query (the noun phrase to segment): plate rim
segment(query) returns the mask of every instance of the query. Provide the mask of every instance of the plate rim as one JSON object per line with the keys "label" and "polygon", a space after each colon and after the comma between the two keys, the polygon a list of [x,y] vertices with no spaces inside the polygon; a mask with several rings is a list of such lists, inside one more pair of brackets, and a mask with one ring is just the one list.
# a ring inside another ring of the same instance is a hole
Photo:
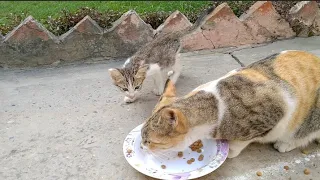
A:
{"label": "plate rim", "polygon": [[[154,173],[149,173],[144,167],[144,170],[141,169],[139,165],[138,168],[132,161],[132,156],[127,156],[132,154],[127,152],[127,143],[129,146],[128,139],[131,140],[133,139],[129,136],[131,136],[136,133],[139,133],[137,132],[138,130],[140,134],[140,129],[141,129],[144,123],[142,123],[130,131],[126,137],[123,142],[123,154],[127,162],[138,172],[150,177],[158,179],[174,179],[183,177],[184,174],[188,173],[188,175],[187,179],[193,179],[202,177],[211,173],[217,169],[226,161],[229,151],[229,145],[227,141],[228,140],[218,139],[211,139],[214,140],[222,146],[224,146],[219,149],[218,148],[219,163],[215,164],[216,165],[210,167],[210,163],[214,162],[215,161],[211,161],[206,165],[200,168],[200,169],[204,169],[207,171],[199,171],[199,169],[193,171],[181,173],[179,174],[165,174],[165,177],[159,177],[154,175]],[[227,149],[223,155],[221,152],[221,148]],[[195,172],[198,171],[197,175],[192,175],[192,172]],[[132,142],[133,143],[135,139],[134,138]],[[220,149],[220,153],[219,155],[219,151]],[[131,148],[133,144],[130,144],[132,145]]]}

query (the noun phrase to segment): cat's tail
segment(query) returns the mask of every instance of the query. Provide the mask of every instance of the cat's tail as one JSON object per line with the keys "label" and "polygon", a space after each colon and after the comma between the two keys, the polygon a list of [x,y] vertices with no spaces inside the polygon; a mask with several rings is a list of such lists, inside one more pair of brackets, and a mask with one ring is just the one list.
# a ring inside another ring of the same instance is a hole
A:
{"label": "cat's tail", "polygon": [[213,6],[209,8],[203,12],[201,14],[193,25],[185,30],[186,31],[182,33],[184,34],[188,34],[193,32],[199,29],[210,17],[209,15],[214,11],[215,7]]}

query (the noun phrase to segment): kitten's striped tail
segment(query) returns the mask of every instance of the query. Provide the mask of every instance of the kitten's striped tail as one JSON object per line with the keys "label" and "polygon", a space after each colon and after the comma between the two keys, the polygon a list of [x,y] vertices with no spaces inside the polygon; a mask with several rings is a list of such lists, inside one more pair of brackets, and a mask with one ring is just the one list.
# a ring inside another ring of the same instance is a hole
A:
{"label": "kitten's striped tail", "polygon": [[209,8],[203,12],[201,14],[196,21],[191,27],[186,29],[186,31],[182,34],[188,34],[193,32],[194,31],[195,31],[203,25],[210,17],[208,15],[212,13],[214,11],[215,7],[213,6]]}

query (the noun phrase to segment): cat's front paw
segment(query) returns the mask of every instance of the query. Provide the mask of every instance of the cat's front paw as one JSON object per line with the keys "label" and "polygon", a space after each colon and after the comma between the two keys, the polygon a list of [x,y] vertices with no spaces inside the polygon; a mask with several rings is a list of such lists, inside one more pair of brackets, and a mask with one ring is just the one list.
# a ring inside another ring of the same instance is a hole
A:
{"label": "cat's front paw", "polygon": [[124,98],[124,102],[127,103],[131,103],[135,101],[137,99],[135,98],[130,98],[126,96]]}
{"label": "cat's front paw", "polygon": [[162,95],[163,91],[162,93],[162,90],[157,89],[153,89],[152,91],[155,95],[159,96]]}
{"label": "cat's front paw", "polygon": [[274,148],[278,150],[278,151],[283,153],[284,152],[288,152],[296,148],[295,147],[293,144],[285,142],[279,141],[278,141],[274,144]]}

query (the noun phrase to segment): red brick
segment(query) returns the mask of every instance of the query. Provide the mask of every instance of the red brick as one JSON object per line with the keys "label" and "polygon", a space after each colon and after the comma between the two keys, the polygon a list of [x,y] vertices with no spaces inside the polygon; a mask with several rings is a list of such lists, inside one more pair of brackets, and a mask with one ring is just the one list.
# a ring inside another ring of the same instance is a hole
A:
{"label": "red brick", "polygon": [[92,34],[99,34],[103,33],[103,31],[101,27],[89,16],[85,16],[81,21],[74,26],[74,29],[77,31],[81,33]]}
{"label": "red brick", "polygon": [[318,6],[316,1],[301,1],[291,8],[289,12],[289,20],[290,24],[297,34],[297,36],[303,37],[307,37],[311,35],[319,35],[320,31],[320,22],[319,24],[320,19],[320,15]]}
{"label": "red brick", "polygon": [[190,51],[200,50],[205,49],[213,49],[215,48],[213,44],[202,34],[202,31],[199,31],[192,34],[186,36],[182,39],[182,43],[183,49]]}
{"label": "red brick", "polygon": [[54,35],[50,32],[48,30],[35,20],[34,20],[32,16],[29,16],[18,26],[13,30],[6,36],[4,41],[6,42],[13,43],[23,43],[31,41],[33,41],[36,39],[40,39],[43,41],[54,40],[52,41],[58,42],[58,40],[55,35]]}
{"label": "red brick", "polygon": [[217,48],[235,46],[239,46],[247,44],[251,44],[255,43],[255,40],[250,33],[247,28],[235,15],[227,4],[228,3],[223,3],[216,8],[209,16],[210,16],[206,23],[202,26],[202,30],[198,31],[183,38],[183,43],[184,49],[189,50],[196,50]]}
{"label": "red brick", "polygon": [[179,31],[191,26],[192,26],[192,24],[183,14],[178,11],[176,11],[170,15],[165,21],[164,23],[157,28],[157,33],[166,33],[170,32]]}
{"label": "red brick", "polygon": [[124,42],[128,42],[135,43],[135,41],[141,41],[141,40],[146,38],[150,41],[153,37],[154,31],[151,26],[147,24],[137,15],[135,11],[131,10],[121,16],[114,24],[113,28],[109,30],[115,32],[116,32]]}
{"label": "red brick", "polygon": [[251,33],[257,41],[259,43],[267,41],[270,41],[274,39],[280,39],[289,38],[295,36],[295,34],[291,28],[288,22],[280,16],[273,6],[271,1],[258,1],[251,6],[247,12],[240,17],[241,21],[250,29]]}

